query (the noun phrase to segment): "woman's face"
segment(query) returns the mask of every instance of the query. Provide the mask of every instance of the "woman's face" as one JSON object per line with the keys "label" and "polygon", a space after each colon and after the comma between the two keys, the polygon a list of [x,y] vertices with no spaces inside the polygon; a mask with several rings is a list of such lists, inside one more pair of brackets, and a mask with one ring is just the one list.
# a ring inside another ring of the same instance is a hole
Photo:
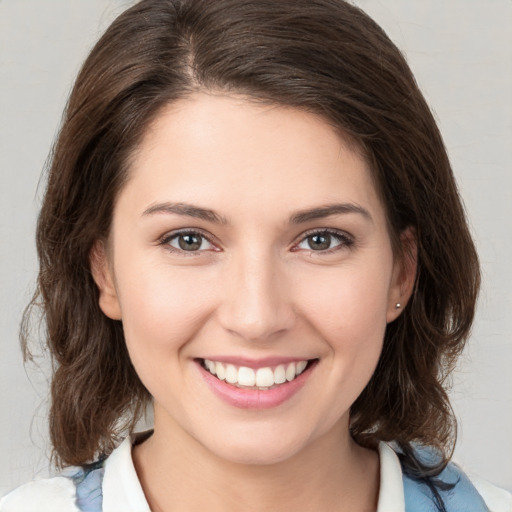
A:
{"label": "woman's face", "polygon": [[157,119],[131,161],[131,175],[116,202],[108,251],[108,265],[93,264],[102,309],[109,317],[122,319],[128,350],[139,377],[155,400],[155,431],[178,435],[224,458],[238,462],[267,463],[287,459],[333,432],[348,434],[349,408],[371,378],[381,351],[386,324],[399,314],[394,304],[401,301],[402,273],[394,258],[384,212],[365,160],[345,143],[327,123],[315,115],[288,108],[260,105],[242,98],[198,94],[169,106]]}

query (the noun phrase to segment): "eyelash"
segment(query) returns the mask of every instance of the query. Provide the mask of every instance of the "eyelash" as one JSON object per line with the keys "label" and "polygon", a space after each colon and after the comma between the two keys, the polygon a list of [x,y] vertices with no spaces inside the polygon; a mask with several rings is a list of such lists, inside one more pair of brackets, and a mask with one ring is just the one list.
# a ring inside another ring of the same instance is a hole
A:
{"label": "eyelash", "polygon": [[[306,242],[308,238],[317,235],[329,235],[340,243],[334,247],[329,249],[315,251],[309,248],[310,253],[327,254],[331,254],[340,250],[351,248],[355,242],[353,238],[345,232],[333,229],[314,229],[301,234],[299,241],[294,244],[291,250],[294,252],[301,250],[297,247],[302,243]],[[202,231],[197,229],[185,229],[187,230],[171,232],[165,235],[160,239],[159,244],[166,247],[170,252],[188,256],[194,256],[198,253],[202,253],[206,251],[211,251],[211,249],[190,251],[179,249],[170,245],[171,241],[181,236],[191,235],[199,237],[205,240],[212,245],[215,246],[212,238]],[[216,252],[220,249],[213,249]]]}
{"label": "eyelash", "polygon": [[[215,244],[210,236],[200,230],[196,229],[184,229],[186,230],[172,232],[165,235],[160,239],[159,244],[163,246],[171,252],[186,256],[194,256],[205,251],[205,250],[188,251],[181,249],[176,248],[171,246],[170,243],[172,240],[177,239],[181,236],[191,235],[199,237],[205,240],[215,247]],[[218,249],[213,250],[218,252]]]}
{"label": "eyelash", "polygon": [[331,254],[343,249],[349,249],[353,246],[355,242],[354,238],[346,233],[346,232],[334,229],[327,229],[313,229],[302,234],[299,242],[295,243],[291,251],[298,251],[297,246],[302,243],[307,241],[308,238],[317,235],[328,235],[332,237],[340,243],[334,247],[329,249],[316,251],[312,249],[307,249],[312,253],[316,253],[324,255],[327,254]]}

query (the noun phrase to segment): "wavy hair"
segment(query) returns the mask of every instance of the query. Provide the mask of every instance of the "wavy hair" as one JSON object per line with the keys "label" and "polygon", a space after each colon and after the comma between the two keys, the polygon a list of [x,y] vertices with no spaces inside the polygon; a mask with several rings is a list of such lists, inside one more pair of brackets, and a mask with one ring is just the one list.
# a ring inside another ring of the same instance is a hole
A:
{"label": "wavy hair", "polygon": [[[150,397],[129,360],[121,323],[107,318],[98,307],[98,291],[90,271],[89,255],[95,241],[108,238],[115,199],[129,176],[129,162],[149,125],[166,105],[201,90],[242,94],[258,101],[289,106],[320,115],[347,137],[366,155],[386,211],[391,237],[398,255],[406,249],[400,246],[400,232],[411,227],[416,234],[418,271],[412,298],[400,317],[387,327],[382,353],[374,375],[351,409],[351,433],[358,443],[369,446],[380,440],[396,442],[402,450],[407,468],[420,475],[438,474],[451,456],[457,428],[446,392],[446,381],[467,339],[473,319],[480,278],[478,261],[447,154],[435,121],[402,54],[373,20],[358,8],[341,0],[143,0],[119,16],[95,45],[77,77],[47,168],[47,186],[37,228],[37,247],[40,264],[37,290],[22,323],[22,340],[26,357],[31,357],[28,342],[30,319],[35,307],[41,307],[46,325],[46,342],[55,364],[51,388],[50,431],[57,465],[83,464],[111,451],[122,434],[131,431]],[[414,455],[414,443],[434,446],[442,457],[434,467],[422,466]]]}

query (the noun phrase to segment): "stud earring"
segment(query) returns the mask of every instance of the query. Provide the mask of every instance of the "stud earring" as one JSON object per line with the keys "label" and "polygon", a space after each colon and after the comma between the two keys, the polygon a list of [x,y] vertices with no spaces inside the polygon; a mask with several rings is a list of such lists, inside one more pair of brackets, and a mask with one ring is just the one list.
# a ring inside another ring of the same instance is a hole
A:
{"label": "stud earring", "polygon": [[395,307],[397,310],[401,308],[401,304],[400,303],[396,303]]}

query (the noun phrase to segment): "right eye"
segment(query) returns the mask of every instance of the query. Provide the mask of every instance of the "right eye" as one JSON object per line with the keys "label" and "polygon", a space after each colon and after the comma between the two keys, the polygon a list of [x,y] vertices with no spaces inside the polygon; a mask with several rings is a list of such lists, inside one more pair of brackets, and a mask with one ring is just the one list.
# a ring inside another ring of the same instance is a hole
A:
{"label": "right eye", "polygon": [[162,240],[162,244],[167,245],[174,251],[196,252],[214,250],[215,247],[203,234],[193,231],[181,232],[168,235]]}

